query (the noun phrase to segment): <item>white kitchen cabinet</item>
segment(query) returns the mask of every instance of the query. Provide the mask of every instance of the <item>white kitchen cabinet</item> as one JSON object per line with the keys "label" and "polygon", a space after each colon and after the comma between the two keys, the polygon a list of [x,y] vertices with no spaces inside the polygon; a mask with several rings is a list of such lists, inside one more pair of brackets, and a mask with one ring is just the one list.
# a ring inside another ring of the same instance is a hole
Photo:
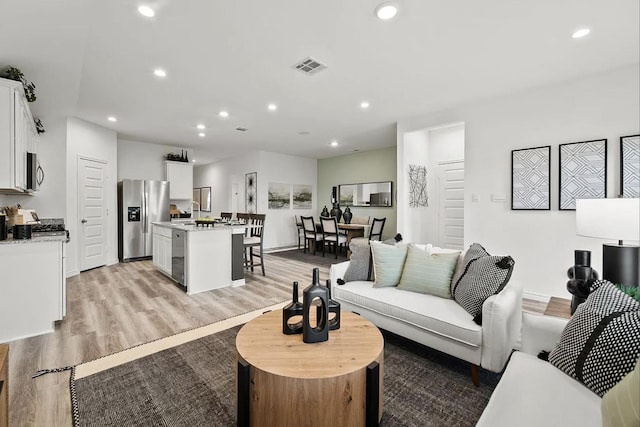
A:
{"label": "white kitchen cabinet", "polygon": [[54,321],[63,319],[66,309],[66,282],[64,270],[64,236],[57,240],[40,237],[26,241],[14,242],[8,241],[0,242],[0,267],[4,277],[0,281],[0,338],[0,343],[20,339],[54,331]]}
{"label": "white kitchen cabinet", "polygon": [[153,238],[152,245],[153,249],[152,260],[155,267],[166,275],[171,276],[172,272],[171,265],[172,248],[171,233],[171,228],[160,227],[153,225]]}
{"label": "white kitchen cabinet", "polygon": [[26,152],[36,152],[37,138],[37,133],[28,103],[25,98],[22,83],[0,78],[0,192],[5,194],[18,193],[26,191]]}
{"label": "white kitchen cabinet", "polygon": [[165,161],[165,166],[166,170],[165,179],[170,182],[170,200],[192,200],[193,194],[193,165],[189,163],[170,161]]}

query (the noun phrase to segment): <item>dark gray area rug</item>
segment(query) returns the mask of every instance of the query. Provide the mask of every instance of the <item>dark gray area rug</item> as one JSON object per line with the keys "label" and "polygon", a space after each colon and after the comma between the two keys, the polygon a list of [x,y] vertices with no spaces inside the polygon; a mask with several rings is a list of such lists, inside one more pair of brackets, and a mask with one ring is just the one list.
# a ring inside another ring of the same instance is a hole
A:
{"label": "dark gray area rug", "polygon": [[308,250],[305,254],[302,249],[298,250],[291,250],[268,253],[270,255],[296,261],[303,262],[317,266],[330,267],[331,265],[347,261],[345,250],[339,251],[337,259],[336,259],[334,254],[326,252],[324,258],[321,251],[317,251],[315,255],[311,254]]}
{"label": "dark gray area rug", "polygon": [[[235,336],[241,327],[235,327],[75,381],[78,408],[77,426],[234,426],[236,422],[235,409],[235,373],[236,365]],[[500,376],[481,370],[481,386],[476,388],[471,381],[469,364],[383,331],[385,339],[384,389],[384,407],[383,426],[475,426]]]}

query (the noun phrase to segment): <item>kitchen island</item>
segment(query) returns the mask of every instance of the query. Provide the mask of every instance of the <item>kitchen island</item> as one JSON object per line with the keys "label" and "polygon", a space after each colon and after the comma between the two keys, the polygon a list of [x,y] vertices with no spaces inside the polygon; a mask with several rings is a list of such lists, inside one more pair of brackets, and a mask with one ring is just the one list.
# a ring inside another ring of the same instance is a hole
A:
{"label": "kitchen island", "polygon": [[66,236],[47,236],[28,239],[11,239],[0,241],[0,270],[3,274],[0,284],[0,343],[6,342],[51,332],[54,330],[54,321],[62,320],[66,313],[66,285],[64,261]]}
{"label": "kitchen island", "polygon": [[213,226],[200,226],[166,222],[153,222],[153,262],[158,270],[174,280],[186,290],[187,294],[193,294],[223,287],[244,285],[243,250],[243,238],[245,231],[245,225],[235,226],[220,224]]}

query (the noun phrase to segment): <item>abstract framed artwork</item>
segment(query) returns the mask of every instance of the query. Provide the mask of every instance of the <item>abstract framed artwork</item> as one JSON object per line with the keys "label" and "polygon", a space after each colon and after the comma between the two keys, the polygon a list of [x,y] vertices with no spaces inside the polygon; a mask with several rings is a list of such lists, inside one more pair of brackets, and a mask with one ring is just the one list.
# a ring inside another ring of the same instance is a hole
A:
{"label": "abstract framed artwork", "polygon": [[246,213],[257,213],[257,172],[252,172],[245,175],[245,209]]}
{"label": "abstract framed artwork", "polygon": [[589,141],[564,144],[559,145],[559,210],[576,210],[576,199],[593,199],[606,198],[607,192],[606,186],[607,180],[606,176],[607,168],[607,138]]}
{"label": "abstract framed artwork", "polygon": [[312,209],[312,186],[304,184],[293,184],[293,209]]}
{"label": "abstract framed artwork", "polygon": [[620,150],[621,154],[620,175],[620,192],[623,198],[636,198],[640,197],[640,135],[633,135],[631,136],[624,136],[620,138]]}
{"label": "abstract framed artwork", "polygon": [[550,210],[550,204],[551,146],[544,146],[540,147],[512,150],[512,155],[511,164],[512,168],[511,185],[512,192],[511,205],[511,210]]}
{"label": "abstract framed artwork", "polygon": [[409,206],[415,208],[424,207],[428,207],[427,178],[427,170],[426,166],[409,164],[408,179],[409,177]]}
{"label": "abstract framed artwork", "polygon": [[268,188],[268,209],[289,209],[290,205],[291,191],[291,184],[275,183],[269,183]]}

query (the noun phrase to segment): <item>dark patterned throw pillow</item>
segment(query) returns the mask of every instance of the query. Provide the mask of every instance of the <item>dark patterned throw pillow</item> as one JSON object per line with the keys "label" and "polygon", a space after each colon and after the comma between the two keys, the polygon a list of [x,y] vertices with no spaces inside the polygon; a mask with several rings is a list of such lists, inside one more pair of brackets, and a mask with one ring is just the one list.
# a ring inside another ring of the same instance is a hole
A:
{"label": "dark patterned throw pillow", "polygon": [[549,355],[549,362],[566,373],[584,384],[601,397],[633,369],[640,355],[640,303],[621,291],[614,285],[605,280],[597,280],[592,287],[592,291],[585,302],[580,305],[563,331],[559,342]]}
{"label": "dark patterned throw pillow", "polygon": [[474,317],[473,321],[480,325],[482,324],[482,307],[485,300],[492,295],[499,293],[507,284],[511,276],[515,262],[510,256],[491,256],[479,243],[473,243],[467,251],[463,260],[463,266],[452,279],[452,294],[457,302]]}

